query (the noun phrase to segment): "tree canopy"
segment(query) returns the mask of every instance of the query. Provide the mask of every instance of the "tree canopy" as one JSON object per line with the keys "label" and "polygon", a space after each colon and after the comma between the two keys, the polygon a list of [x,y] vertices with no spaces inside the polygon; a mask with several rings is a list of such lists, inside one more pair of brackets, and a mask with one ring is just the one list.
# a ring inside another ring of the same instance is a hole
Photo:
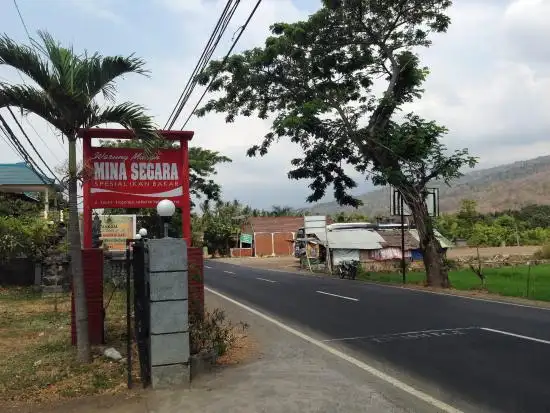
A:
{"label": "tree canopy", "polygon": [[429,34],[445,32],[451,22],[445,11],[451,6],[451,0],[331,0],[325,0],[322,8],[305,21],[274,24],[265,45],[232,56],[225,62],[215,61],[198,77],[201,84],[212,81],[210,91],[222,93],[199,110],[199,116],[213,111],[226,113],[226,122],[231,122],[238,116],[257,116],[262,119],[273,118],[271,129],[258,144],[249,149],[248,156],[265,155],[274,143],[286,137],[300,146],[303,155],[292,160],[292,168],[287,175],[292,179],[309,179],[311,192],[307,199],[310,203],[320,200],[332,185],[335,199],[342,205],[358,206],[361,202],[348,192],[358,185],[343,167],[349,165],[363,176],[368,175],[375,185],[391,185],[397,188],[412,211],[418,227],[427,270],[428,283],[447,286],[448,280],[425,202],[427,185],[430,181],[438,179],[448,183],[460,175],[462,166],[473,166],[476,161],[465,149],[449,152],[441,139],[448,130],[411,112],[394,120],[395,111],[422,95],[421,87],[428,73],[414,52],[416,48],[430,46]]}
{"label": "tree canopy", "polygon": [[507,210],[484,214],[478,213],[476,202],[472,200],[464,199],[457,214],[445,214],[438,218],[436,226],[443,234],[451,239],[464,239],[470,246],[495,247],[503,245],[544,245],[550,242],[550,205],[528,205],[518,210]]}
{"label": "tree canopy", "polygon": [[[200,116],[211,111],[227,113],[226,120],[232,122],[237,115],[266,117],[271,113],[276,114],[271,130],[259,145],[254,145],[247,153],[265,155],[272,143],[286,136],[302,147],[304,156],[293,160],[289,177],[293,179],[311,179],[312,194],[307,199],[311,202],[321,199],[330,185],[334,185],[334,196],[342,204],[358,206],[360,202],[347,192],[357,184],[344,170],[343,163],[350,164],[361,173],[368,172],[375,184],[398,183],[408,180],[420,185],[436,178],[450,180],[458,174],[457,168],[474,162],[465,149],[446,157],[444,145],[438,141],[447,130],[410,113],[402,124],[390,120],[397,107],[420,96],[420,87],[427,74],[427,69],[420,66],[418,57],[408,50],[414,46],[429,46],[428,31],[441,32],[446,30],[450,20],[444,13],[451,1],[395,1],[365,1],[336,2],[341,7],[321,9],[308,20],[291,24],[279,23],[271,27],[273,35],[266,40],[264,48],[256,48],[230,57],[224,67],[221,62],[212,62],[200,77],[201,84],[215,78],[210,90],[225,92],[223,96],[209,102],[199,111]],[[374,92],[376,77],[386,76],[387,88],[381,97]]]}

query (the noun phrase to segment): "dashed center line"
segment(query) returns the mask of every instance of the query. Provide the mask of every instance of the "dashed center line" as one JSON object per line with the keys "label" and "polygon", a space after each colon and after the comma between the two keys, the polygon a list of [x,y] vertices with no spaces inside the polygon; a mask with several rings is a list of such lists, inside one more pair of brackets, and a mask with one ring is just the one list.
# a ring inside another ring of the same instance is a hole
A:
{"label": "dashed center line", "polygon": [[208,269],[211,269],[212,267],[205,265],[204,267]]}
{"label": "dashed center line", "polygon": [[545,344],[550,344],[550,341],[536,338],[528,336],[522,335],[495,329],[482,327],[481,330],[482,330],[499,334],[509,336],[526,340]]}
{"label": "dashed center line", "polygon": [[315,291],[318,293],[331,296],[340,298],[356,302],[360,300],[355,298],[340,295],[336,294],[334,294],[322,291]]}
{"label": "dashed center line", "polygon": [[258,277],[256,279],[271,283],[277,283],[277,281],[267,279]]}
{"label": "dashed center line", "polygon": [[224,270],[223,272],[225,273],[234,275],[235,273],[231,271]]}

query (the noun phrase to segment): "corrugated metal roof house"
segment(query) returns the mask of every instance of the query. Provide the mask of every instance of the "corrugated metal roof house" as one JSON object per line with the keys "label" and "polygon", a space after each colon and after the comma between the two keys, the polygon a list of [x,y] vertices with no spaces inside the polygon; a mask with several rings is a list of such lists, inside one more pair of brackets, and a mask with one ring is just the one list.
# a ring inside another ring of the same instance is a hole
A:
{"label": "corrugated metal roof house", "polygon": [[[364,262],[369,261],[383,261],[400,259],[402,255],[401,246],[401,229],[377,229],[355,228],[336,228],[328,231],[328,245],[332,253],[333,259],[333,263],[337,265],[340,261],[357,260]],[[405,257],[411,259],[421,259],[419,240],[417,229],[405,230]],[[453,245],[436,230],[436,237],[439,239],[443,249],[449,248]]]}
{"label": "corrugated metal roof house", "polygon": [[332,264],[337,265],[343,261],[350,261],[352,260],[361,261],[361,251],[381,250],[384,239],[376,232],[370,229],[358,228],[343,228],[341,229],[333,229],[327,232],[328,246],[331,252],[332,258]]}

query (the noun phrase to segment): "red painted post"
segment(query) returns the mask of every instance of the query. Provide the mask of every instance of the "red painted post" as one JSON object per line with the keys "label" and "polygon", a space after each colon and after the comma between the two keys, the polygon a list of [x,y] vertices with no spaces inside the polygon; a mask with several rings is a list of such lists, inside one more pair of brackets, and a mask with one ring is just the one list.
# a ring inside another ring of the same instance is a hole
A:
{"label": "red painted post", "polygon": [[181,204],[182,218],[182,231],[183,237],[186,241],[189,248],[191,245],[191,224],[190,220],[191,214],[190,180],[188,148],[188,139],[181,139],[180,144],[182,155],[182,159],[183,165],[182,169],[183,173],[182,188],[183,191]]}
{"label": "red painted post", "polygon": [[202,319],[204,316],[205,307],[204,292],[204,260],[202,248],[188,248],[188,288],[189,310],[189,314],[190,318],[195,317]]}
{"label": "red painted post", "polygon": [[83,191],[83,222],[82,226],[83,236],[83,248],[92,248],[92,212],[90,194],[90,180],[91,176],[88,175],[90,163],[91,149],[91,137],[85,134],[82,139],[83,151],[83,166],[85,173],[84,172]]}
{"label": "red painted post", "polygon": [[[88,311],[88,327],[90,343],[95,345],[104,344],[104,327],[103,304],[103,269],[104,261],[102,249],[90,249],[82,249],[83,270],[86,299]],[[71,340],[73,345],[76,345],[76,330],[74,304],[74,289],[71,298]]]}

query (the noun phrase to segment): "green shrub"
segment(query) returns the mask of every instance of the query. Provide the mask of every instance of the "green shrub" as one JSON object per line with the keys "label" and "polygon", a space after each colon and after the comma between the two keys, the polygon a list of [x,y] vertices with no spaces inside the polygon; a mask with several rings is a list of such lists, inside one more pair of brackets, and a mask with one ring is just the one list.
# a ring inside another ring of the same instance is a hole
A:
{"label": "green shrub", "polygon": [[190,340],[191,354],[196,354],[215,350],[218,356],[225,354],[234,344],[236,339],[235,330],[238,325],[243,331],[249,328],[247,324],[241,322],[236,325],[227,320],[225,312],[219,309],[214,309],[212,313],[206,312],[204,318],[192,317],[189,322]]}
{"label": "green shrub", "polygon": [[445,267],[447,270],[448,271],[456,270],[460,268],[458,261],[453,259],[450,259],[446,257],[443,258],[443,263]]}
{"label": "green shrub", "polygon": [[23,254],[30,259],[37,260],[42,259],[51,243],[51,238],[54,233],[54,227],[50,226],[43,220],[39,218],[2,216],[0,219],[0,260],[4,262]]}
{"label": "green shrub", "polygon": [[540,249],[533,254],[533,257],[536,259],[550,259],[550,244],[544,244]]}

